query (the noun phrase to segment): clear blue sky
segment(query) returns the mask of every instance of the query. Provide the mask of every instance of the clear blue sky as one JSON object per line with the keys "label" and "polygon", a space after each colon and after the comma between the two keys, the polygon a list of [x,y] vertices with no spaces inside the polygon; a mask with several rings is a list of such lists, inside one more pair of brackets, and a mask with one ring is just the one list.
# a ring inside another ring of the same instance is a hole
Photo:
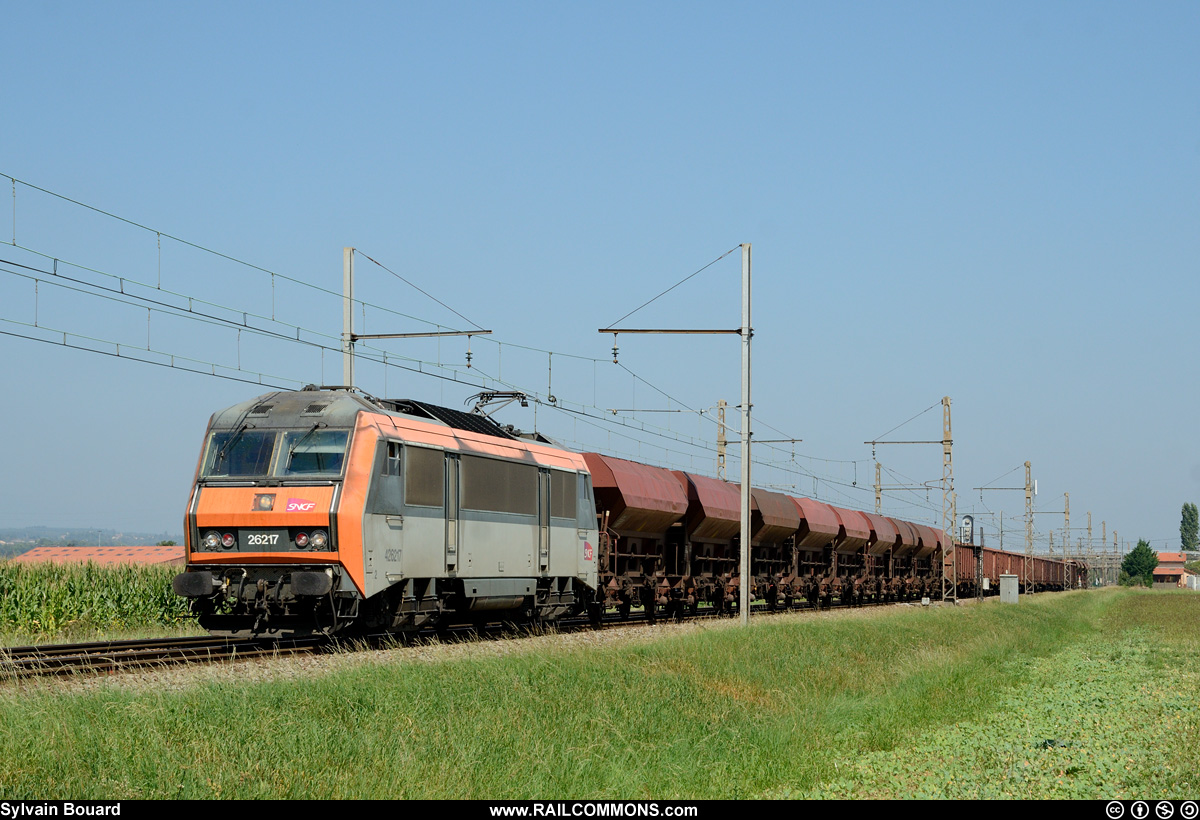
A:
{"label": "clear blue sky", "polygon": [[[266,391],[254,386],[31,341],[63,331],[121,344],[299,382],[340,382],[334,353],[150,311],[19,277],[34,268],[110,283],[67,262],[225,306],[330,338],[341,332],[340,300],[282,277],[340,292],[342,247],[351,244],[496,334],[472,340],[473,368],[465,370],[466,341],[379,343],[397,361],[470,384],[365,362],[358,381],[368,392],[456,405],[497,377],[575,410],[536,409],[536,427],[571,444],[713,474],[715,426],[697,412],[611,415],[607,409],[704,409],[739,396],[737,339],[622,336],[619,368],[598,329],[742,242],[754,244],[754,435],[805,441],[756,454],[755,481],[857,509],[873,509],[871,440],[951,395],[960,512],[976,512],[990,545],[1002,511],[1008,547],[1021,545],[1021,492],[978,493],[978,485],[1021,486],[1027,458],[1038,481],[1038,540],[1062,526],[1063,492],[1070,493],[1074,535],[1087,524],[1174,547],[1183,502],[1200,500],[1195,306],[1200,299],[1200,5],[1193,3],[359,3],[5,3],[0,69],[0,173],[150,227],[145,231],[16,184],[0,178],[0,242],[0,290],[0,341],[6,392],[0,526],[38,524],[178,531],[205,423],[212,411]],[[734,327],[739,323],[739,261],[736,252],[627,321],[627,326]],[[469,325],[359,256],[367,333]],[[939,446],[880,447],[887,485],[940,480]],[[888,491],[886,512],[930,524],[940,517],[939,492]],[[897,430],[891,438],[940,439],[940,406]],[[165,238],[166,233],[281,275],[272,276]],[[535,411],[507,408],[501,420],[530,429]]]}

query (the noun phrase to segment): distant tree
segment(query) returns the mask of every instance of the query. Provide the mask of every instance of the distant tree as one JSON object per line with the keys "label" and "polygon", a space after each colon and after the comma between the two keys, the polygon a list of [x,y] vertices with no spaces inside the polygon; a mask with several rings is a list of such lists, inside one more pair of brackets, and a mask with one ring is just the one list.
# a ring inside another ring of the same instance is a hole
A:
{"label": "distant tree", "polygon": [[156,546],[175,546],[176,542],[172,540],[165,540],[157,542]]}
{"label": "distant tree", "polygon": [[1180,529],[1182,550],[1187,551],[1195,551],[1200,544],[1200,514],[1195,503],[1184,503],[1182,509],[1182,515]]}
{"label": "distant tree", "polygon": [[1157,553],[1152,550],[1148,542],[1144,540],[1139,540],[1135,548],[1125,556],[1120,569],[1129,576],[1134,583],[1141,583],[1147,586],[1152,585],[1153,571],[1158,565]]}

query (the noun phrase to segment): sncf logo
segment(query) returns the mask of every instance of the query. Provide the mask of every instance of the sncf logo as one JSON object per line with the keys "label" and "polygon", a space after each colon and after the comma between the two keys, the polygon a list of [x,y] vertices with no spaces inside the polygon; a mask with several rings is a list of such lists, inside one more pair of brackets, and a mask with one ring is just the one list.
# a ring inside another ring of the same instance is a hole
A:
{"label": "sncf logo", "polygon": [[285,511],[290,512],[306,512],[311,511],[316,507],[316,502],[312,502],[307,500],[294,498],[289,500]]}

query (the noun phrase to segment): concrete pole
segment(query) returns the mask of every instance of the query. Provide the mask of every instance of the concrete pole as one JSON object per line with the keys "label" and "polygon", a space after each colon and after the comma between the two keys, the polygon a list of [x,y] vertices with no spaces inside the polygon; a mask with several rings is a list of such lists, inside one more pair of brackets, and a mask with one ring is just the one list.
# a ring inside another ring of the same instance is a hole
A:
{"label": "concrete pole", "polygon": [[1063,553],[1064,561],[1067,557],[1067,553],[1069,548],[1070,528],[1069,493],[1065,493],[1064,523],[1063,544]]}
{"label": "concrete pole", "polygon": [[877,461],[875,465],[875,514],[881,514],[881,464]]}
{"label": "concrete pole", "polygon": [[740,608],[742,625],[749,625],[751,576],[751,469],[751,336],[751,243],[743,243],[741,247],[743,275],[742,290],[742,366],[741,493],[740,532],[741,552]]}
{"label": "concrete pole", "polygon": [[726,451],[727,447],[726,426],[726,418],[725,418],[727,402],[722,399],[718,401],[718,412],[717,465],[718,479],[724,481],[726,477]]}
{"label": "concrete pole", "polygon": [[951,400],[949,396],[944,396],[942,401],[943,407],[943,476],[942,480],[943,502],[943,514],[942,597],[943,601],[950,600],[957,602],[957,583],[955,539],[958,524],[954,499],[951,416]]}
{"label": "concrete pole", "polygon": [[1033,521],[1032,500],[1033,496],[1031,474],[1031,461],[1026,461],[1024,466],[1026,475],[1025,484],[1026,526],[1026,549],[1024,565],[1025,569],[1026,593],[1032,593],[1034,586],[1032,578],[1033,556]]}

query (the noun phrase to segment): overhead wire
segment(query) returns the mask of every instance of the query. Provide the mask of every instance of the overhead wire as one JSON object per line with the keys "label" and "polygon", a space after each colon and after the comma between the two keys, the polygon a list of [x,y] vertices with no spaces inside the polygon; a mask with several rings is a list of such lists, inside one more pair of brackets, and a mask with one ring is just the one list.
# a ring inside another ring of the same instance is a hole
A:
{"label": "overhead wire", "polygon": [[482,330],[482,326],[466,317],[456,310],[430,294],[426,291],[407,279],[360,250],[356,249],[353,251],[359,253],[376,265],[445,308],[450,311],[463,320],[475,326],[475,328]]}
{"label": "overhead wire", "polygon": [[[9,274],[82,294],[141,309],[152,310],[165,316],[184,318],[201,323],[245,330],[253,334],[288,342],[297,342],[332,353],[342,353],[339,346],[306,339],[219,316],[199,312],[143,296],[113,289],[69,277],[0,258],[0,263],[7,264],[54,278],[44,278],[12,270],[0,269]],[[392,357],[391,362],[382,358],[387,353],[379,350],[379,355],[361,350],[355,354],[366,361],[462,384],[475,389],[485,389],[496,386],[475,380],[460,378],[461,370],[406,357]],[[624,420],[613,420],[601,414],[593,415],[581,410],[573,411],[588,416],[601,423],[620,426],[630,430],[671,439],[683,444],[705,450],[710,447],[709,442],[701,442],[689,437],[666,435],[661,428],[640,421],[636,426]],[[68,331],[46,328],[43,324],[42,329],[100,343],[113,345],[115,349],[123,346],[129,349],[132,345],[114,340],[86,336]],[[231,370],[243,370],[230,365],[194,359],[198,363]],[[147,347],[145,351],[159,355],[186,358],[179,354]],[[425,366],[448,370],[456,375],[450,376],[430,372]],[[519,384],[506,382],[490,377],[486,377],[502,386],[520,388]],[[196,302],[227,308],[182,294],[175,294],[183,298],[192,299]],[[277,323],[297,331],[304,330],[299,326]],[[305,381],[275,376],[300,385]],[[155,306],[148,308],[143,307],[136,302],[147,302]],[[538,399],[548,406],[556,406],[547,400]],[[335,337],[314,333],[332,341]],[[556,408],[567,412],[570,408],[560,406]],[[526,391],[531,395],[540,396],[536,391]],[[74,284],[68,284],[54,279],[60,278]],[[404,365],[403,361],[410,362],[418,366]],[[267,384],[257,380],[239,380]],[[4,319],[12,324],[26,324]],[[75,345],[76,349],[91,349]],[[23,336],[37,341],[36,337]],[[137,358],[126,355],[121,358]],[[31,328],[37,325],[27,323]],[[191,370],[202,373],[208,371]],[[9,333],[5,335],[23,335]]]}
{"label": "overhead wire", "polygon": [[651,304],[658,299],[680,286],[723,259],[742,246],[735,246],[668,288],[637,307],[614,322],[610,323],[607,327],[614,328],[622,321],[632,315]]}
{"label": "overhead wire", "polygon": [[[67,276],[56,271],[46,271],[9,260],[0,260],[30,270],[35,270],[46,275],[65,279],[100,290],[105,290],[165,307],[178,312],[170,315],[180,315],[193,314],[206,317],[214,321],[249,330],[258,334],[272,336],[284,340],[292,340],[290,336],[249,324],[249,317],[289,328],[297,333],[296,341],[305,341],[297,335],[303,332],[329,340],[332,344],[316,345],[332,352],[340,352],[340,337],[296,325],[289,324],[261,314],[245,311],[184,293],[153,287],[128,276],[122,276],[61,259],[34,249],[17,246],[23,250],[53,262],[57,268],[59,263],[111,279],[120,283],[118,288],[107,287],[96,283]],[[134,285],[156,292],[160,292],[188,301],[189,307],[175,305],[126,291],[126,285]],[[369,361],[380,361],[380,357],[387,356],[386,352],[377,347],[360,344],[356,350],[356,355]],[[208,313],[196,312],[194,304],[206,305],[212,308],[241,314],[242,322]],[[422,366],[418,368],[401,367],[406,370],[432,376],[423,366],[444,367],[439,363],[432,363],[409,357],[400,356],[395,358],[415,362]],[[467,385],[486,389],[488,385],[480,385],[476,382],[455,377],[446,380],[458,382]],[[640,429],[653,435],[664,429],[668,429],[642,423]],[[654,387],[651,383],[629,372],[648,386]],[[496,377],[497,382],[516,387],[520,385],[503,382]],[[394,362],[384,362],[391,366],[402,367]],[[559,354],[571,358],[585,358],[566,354]],[[375,351],[377,355],[372,357],[366,351]],[[458,368],[446,367],[453,372],[459,372]],[[427,320],[419,320],[435,326],[437,324]],[[526,349],[539,350],[525,346],[518,346]],[[555,351],[540,351],[551,353]],[[52,280],[39,280],[49,282]]]}
{"label": "overhead wire", "polygon": [[883,438],[896,430],[928,412],[938,406],[942,402],[936,402],[936,403],[921,411],[895,427],[879,436],[876,437],[875,441],[882,442]]}
{"label": "overhead wire", "polygon": [[[158,306],[159,312],[169,316],[204,317],[214,323],[249,331],[254,334],[290,341],[296,341],[324,351],[340,353],[340,337],[281,322],[275,318],[250,311],[240,311],[236,308],[163,288],[161,284],[161,244],[163,238],[265,274],[270,276],[273,295],[276,279],[344,300],[344,295],[332,290],[238,258],[77,200],[0,172],[0,176],[12,180],[14,204],[13,246],[48,260],[54,260],[56,267],[60,262],[90,273],[120,281],[117,291],[122,295]],[[20,245],[16,242],[15,203],[17,182],[28,188],[148,232],[154,234],[159,255],[158,281],[152,285],[130,277],[123,277],[64,260],[36,249]],[[394,367],[407,371],[465,385],[475,389],[485,385],[488,381],[505,385],[514,384],[475,368],[485,380],[483,385],[476,379],[461,378],[461,368],[425,361],[411,357],[395,356],[371,345],[359,345],[355,354],[368,362],[382,364],[385,368]],[[867,488],[847,483],[803,469],[794,461],[798,459],[827,463],[858,464],[858,460],[825,459],[796,453],[767,443],[758,443],[754,462],[765,468],[812,479],[833,487],[842,487],[849,490],[867,491]],[[594,403],[570,402],[580,408],[591,408],[599,412],[595,416],[582,409],[576,410],[564,406],[561,400],[556,403],[544,402],[543,406],[587,416],[593,424],[616,425],[628,430],[683,444],[706,453],[711,453],[711,442],[697,440],[689,436],[682,437],[670,427],[665,428],[640,422],[635,425],[605,417],[600,407]],[[604,360],[599,358],[550,350],[481,336],[481,340],[493,342],[501,349],[505,346],[588,362],[595,364]],[[728,256],[740,246],[735,246],[620,318],[614,325],[634,314]],[[694,409],[622,364],[622,368],[634,381],[639,381],[675,403],[696,413],[700,418],[714,424],[718,422],[708,411]],[[479,328],[478,324],[369,255],[362,253],[368,260],[422,293],[463,320]],[[166,294],[172,297],[189,300],[190,307],[186,308],[124,291],[127,284]],[[439,323],[356,298],[364,313],[367,307],[435,327],[442,327]],[[776,462],[762,460],[757,454],[762,448],[790,456],[792,468]],[[242,314],[242,322],[195,310],[195,304],[208,305],[211,309]],[[297,338],[251,324],[250,317],[263,322],[269,322],[296,331]],[[113,293],[113,289],[91,282],[65,277],[85,286]],[[326,340],[329,344],[298,338],[301,332]],[[758,419],[757,424],[785,435],[787,433]],[[118,342],[85,337],[96,342],[118,346]],[[207,362],[201,363],[213,367],[227,368],[230,366]],[[68,331],[53,331],[81,338],[86,338]],[[176,354],[150,350],[158,355],[171,356]],[[433,372],[428,368],[446,371],[454,375]],[[99,297],[103,294],[87,291],[80,292]],[[271,377],[302,383],[284,377]],[[126,304],[133,304],[125,300],[113,299]],[[55,273],[41,271],[47,275],[60,275]],[[677,455],[695,456],[675,451]],[[536,391],[526,391],[533,395],[538,395]],[[399,364],[409,361],[412,365]],[[639,440],[629,436],[630,441]]]}
{"label": "overhead wire", "polygon": [[[0,172],[0,177],[10,179],[14,185],[14,191],[17,183],[29,188],[153,234],[160,240],[165,238],[199,251],[297,285],[340,299],[344,299],[344,294],[268,268],[264,267],[148,226],[127,218],[41,187],[4,173]],[[373,309],[427,324],[431,326],[437,326],[436,322],[409,315],[380,305],[370,304]],[[45,255],[34,249],[25,247],[17,243],[15,237],[15,214],[14,216],[14,237],[11,245],[36,254]],[[362,303],[361,299],[353,299],[357,303]],[[138,282],[147,287],[155,287]]]}
{"label": "overhead wire", "polygon": [[[13,337],[70,348],[157,366],[166,367],[213,377],[278,389],[292,389],[304,383],[283,377],[258,373],[259,378],[255,379],[239,377],[217,372],[217,368],[254,375],[254,372],[172,354],[167,354],[150,350],[146,352],[169,357],[169,361],[165,362],[132,355],[129,351],[143,352],[143,349],[130,345],[125,345],[125,353],[121,352],[121,344],[56,329],[43,327],[38,329],[63,335],[62,342],[0,329],[0,335]],[[115,345],[115,351],[109,351],[68,343],[67,338],[83,339],[100,343]],[[211,366],[211,370],[180,366],[180,361]],[[292,382],[293,387],[264,380],[264,376],[268,378]],[[12,320],[0,318],[0,322],[22,325]]]}
{"label": "overhead wire", "polygon": [[[280,389],[288,389],[282,382],[290,382],[294,387],[303,384],[304,380],[260,373],[236,366],[191,358],[167,351],[141,347],[108,339],[98,338],[50,327],[30,325],[3,319],[2,321],[63,335],[62,343],[26,334],[0,331],[5,335],[23,338],[160,366],[165,366],[205,375]],[[631,431],[677,442],[696,449],[691,453],[660,445],[649,445],[667,455],[694,459],[698,454],[708,458],[713,456],[711,442],[671,435],[644,423],[635,426],[624,420],[611,418],[606,414],[597,415],[559,403],[542,402],[544,406],[566,413],[570,413],[588,419],[585,423],[597,429],[615,425]],[[300,339],[264,328],[240,324],[226,318],[186,312],[168,304],[150,309],[171,317],[186,318],[206,324],[238,328],[254,334],[289,342],[300,342],[325,352],[340,353],[340,349],[332,345]],[[371,362],[479,389],[488,386],[477,381],[460,378],[456,370],[449,368],[456,375],[450,376],[424,369],[432,363],[400,358],[415,363],[416,367],[385,359],[369,353],[360,353],[361,358]],[[47,279],[16,273],[21,276],[69,290],[132,307],[141,307],[135,301],[152,301],[140,296],[125,293],[121,299],[109,293],[98,293]],[[820,482],[826,486],[865,491],[865,489],[799,468],[794,469],[781,465],[758,461],[760,466]],[[67,342],[68,337],[114,346],[113,352]],[[616,435],[640,446],[646,444],[644,440],[617,431]],[[144,352],[167,358],[167,362],[153,360],[133,353]],[[246,376],[232,376],[217,370],[242,373]],[[181,361],[204,367],[181,367]],[[854,500],[843,491],[841,497]],[[89,287],[104,288],[89,283]]]}
{"label": "overhead wire", "polygon": [[[344,299],[344,295],[331,290],[243,260],[194,242],[189,241],[170,233],[156,229],[138,222],[47,189],[16,178],[9,175],[0,173],[0,175],[9,179],[13,182],[15,198],[15,187],[17,183],[29,188],[70,203],[77,206],[105,216],[155,235],[157,245],[161,251],[161,241],[163,237],[195,249],[272,276],[272,289],[276,278],[312,289],[318,292]],[[15,242],[15,226],[13,245],[25,251],[55,262],[56,267],[59,262],[99,275],[120,280],[122,292],[126,283],[138,286],[161,291],[161,266],[159,274],[160,280],[155,286],[127,276],[123,277],[56,257],[33,248],[26,247]],[[218,309],[242,313],[245,319],[250,316],[265,321],[277,322],[275,318],[248,311],[239,311],[235,308],[173,291],[168,290],[162,291],[176,297],[186,299]],[[480,328],[480,326],[429,293],[381,263],[364,252],[358,251],[370,261],[399,279],[405,282],[464,320]],[[416,321],[435,327],[441,327],[438,323],[398,311],[393,310],[355,297],[352,301],[357,303],[365,310],[368,305],[374,310],[379,310]],[[601,360],[596,358],[545,350],[531,346],[515,344],[497,339],[486,339],[501,346],[506,345],[522,349],[535,351],[577,359],[596,362]],[[732,253],[735,247],[679,282],[659,295],[663,295]],[[637,379],[653,389],[667,395],[664,391],[626,368],[632,377]],[[341,338],[317,332],[304,328],[306,332],[332,340]],[[643,425],[642,429],[652,435],[656,433]],[[171,306],[176,310],[183,310],[182,306]],[[242,321],[241,326],[248,326],[248,321]],[[656,296],[649,302],[645,303],[642,307],[660,297]],[[297,326],[280,323],[295,329]],[[368,346],[360,345],[359,350]],[[86,283],[94,287],[94,283]],[[420,369],[416,372],[426,372]],[[211,317],[227,321],[218,317]],[[463,382],[469,384],[473,382]],[[233,322],[229,324],[238,324]]]}

